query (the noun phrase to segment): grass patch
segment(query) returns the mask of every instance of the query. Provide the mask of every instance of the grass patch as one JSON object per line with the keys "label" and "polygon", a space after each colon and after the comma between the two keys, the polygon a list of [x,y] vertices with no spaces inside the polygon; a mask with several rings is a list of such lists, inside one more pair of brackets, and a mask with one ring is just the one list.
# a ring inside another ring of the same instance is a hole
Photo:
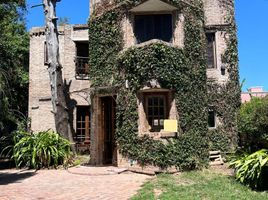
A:
{"label": "grass patch", "polygon": [[72,166],[84,165],[88,165],[90,161],[90,155],[88,154],[78,154],[73,158],[72,162]]}
{"label": "grass patch", "polygon": [[176,200],[180,199],[185,200],[234,200],[232,199],[241,200],[261,200],[268,199],[268,192],[258,192],[250,190],[249,188],[238,183],[233,177],[226,175],[216,173],[210,170],[204,170],[202,171],[196,171],[186,172],[179,174],[175,175],[163,174],[158,175],[155,179],[146,183],[138,193],[131,199],[136,200],[164,199],[171,200]]}

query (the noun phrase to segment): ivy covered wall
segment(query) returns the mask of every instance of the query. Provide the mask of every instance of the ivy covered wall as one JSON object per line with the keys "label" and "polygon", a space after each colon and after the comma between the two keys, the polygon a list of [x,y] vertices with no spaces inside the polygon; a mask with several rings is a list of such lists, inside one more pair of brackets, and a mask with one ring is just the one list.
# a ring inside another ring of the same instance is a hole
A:
{"label": "ivy covered wall", "polygon": [[[121,27],[121,21],[127,10],[143,1],[116,2],[112,5],[102,6],[100,10],[96,9],[89,23],[89,52],[90,78],[92,82],[92,88],[117,86],[116,140],[122,155],[137,161],[142,165],[154,165],[163,168],[171,166],[175,166],[181,169],[190,169],[202,167],[207,164],[209,147],[213,149],[222,145],[218,142],[224,142],[225,150],[229,147],[236,125],[235,118],[236,109],[239,103],[236,95],[232,95],[231,91],[239,95],[237,67],[237,57],[233,56],[237,52],[234,41],[230,41],[224,58],[230,72],[230,80],[225,86],[220,86],[215,83],[207,84],[206,69],[206,49],[204,19],[204,13],[202,7],[202,1],[192,0],[187,3],[177,0],[165,1],[179,8],[185,19],[184,28],[185,35],[184,48],[180,49],[159,41],[145,45],[132,47],[123,51],[123,35]],[[160,84],[162,88],[173,90],[176,102],[176,107],[179,114],[179,127],[182,132],[177,138],[168,139],[164,142],[159,140],[155,140],[146,135],[138,136],[137,92],[143,87],[146,82],[155,78]],[[208,105],[213,103],[217,109],[217,113],[223,117],[224,125],[212,135],[207,128],[207,119]],[[230,39],[235,39],[235,28],[230,27]],[[129,83],[129,88],[124,87],[126,79]],[[228,105],[232,113],[222,106]],[[220,140],[214,139],[217,134]],[[212,90],[216,86],[221,89]],[[231,98],[226,98],[228,93]]]}
{"label": "ivy covered wall", "polygon": [[228,1],[228,3],[221,1],[221,6],[228,6],[228,10],[229,12],[225,20],[228,25],[224,31],[227,33],[226,38],[227,47],[224,54],[222,56],[222,60],[225,65],[227,73],[229,74],[229,78],[226,84],[220,84],[215,81],[208,81],[207,85],[208,89],[208,105],[214,108],[215,111],[220,120],[220,125],[216,129],[208,131],[209,145],[211,150],[220,150],[224,152],[230,151],[235,149],[237,144],[237,119],[238,109],[240,106],[241,102],[240,98],[241,94],[241,90],[239,82],[238,58],[238,54],[237,45],[238,45],[236,33],[237,31],[234,16],[234,6],[233,1]]}

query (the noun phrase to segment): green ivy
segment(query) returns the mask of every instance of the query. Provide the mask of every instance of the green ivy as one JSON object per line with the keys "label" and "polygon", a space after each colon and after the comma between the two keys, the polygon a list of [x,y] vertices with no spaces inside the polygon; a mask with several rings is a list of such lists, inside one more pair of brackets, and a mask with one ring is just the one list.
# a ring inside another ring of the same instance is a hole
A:
{"label": "green ivy", "polygon": [[[235,150],[237,143],[237,118],[238,110],[240,106],[241,102],[240,97],[241,90],[239,82],[238,61],[238,56],[236,31],[237,31],[235,23],[234,14],[234,10],[229,7],[229,13],[225,23],[229,24],[226,33],[228,33],[228,38],[226,39],[227,47],[226,51],[222,56],[222,62],[226,65],[226,69],[229,75],[229,79],[227,83],[223,85],[213,82],[215,81],[208,82],[208,93],[209,97],[208,101],[209,105],[213,107],[220,118],[222,126],[217,127],[212,133],[208,133],[211,135],[216,132],[221,132],[222,138],[219,138],[218,142],[214,141],[216,146],[222,146],[222,149],[228,150]],[[229,143],[226,143],[226,135],[228,138]],[[231,7],[234,8],[233,3]],[[226,6],[224,3],[222,6]]]}
{"label": "green ivy", "polygon": [[121,16],[119,11],[113,10],[99,17],[94,19],[89,22],[89,51],[90,79],[93,83],[92,87],[99,86],[109,86],[113,85],[113,81],[116,75],[115,70],[116,66],[115,65],[117,56],[120,50],[122,50],[122,35],[120,27]]}
{"label": "green ivy", "polygon": [[[120,2],[120,6],[114,6],[114,9],[108,9],[101,14],[93,16],[89,23],[89,40],[90,52],[89,63],[91,67],[90,77],[92,82],[92,87],[113,87],[117,88],[116,139],[122,154],[130,159],[136,160],[142,165],[154,165],[163,168],[171,166],[175,166],[181,169],[192,169],[201,167],[207,164],[209,146],[212,150],[216,145],[210,143],[218,143],[218,141],[226,141],[223,134],[219,134],[220,139],[215,139],[209,135],[207,126],[208,88],[206,74],[206,52],[204,22],[204,15],[202,7],[202,1],[196,0],[189,1],[191,5],[187,5],[178,0],[168,0],[172,5],[177,6],[184,15],[185,19],[185,24],[184,28],[185,34],[185,45],[183,49],[170,46],[163,42],[158,42],[142,46],[133,47],[123,51],[122,33],[120,24],[124,11],[140,3],[142,1],[134,1]],[[157,79],[162,88],[170,89],[174,91],[174,95],[176,102],[176,107],[179,114],[179,127],[182,132],[177,138],[168,139],[164,142],[156,140],[146,135],[142,136],[138,136],[137,92],[146,84],[146,82],[153,79]],[[227,52],[225,56],[226,63],[230,63],[230,71],[236,67],[237,63],[231,55]],[[226,129],[233,131],[232,128],[236,126],[235,119],[231,122],[227,122]],[[232,94],[230,94],[230,99],[225,103],[234,102],[231,106],[236,107],[236,98],[232,99]],[[226,85],[226,90],[233,89],[232,84],[233,78],[230,85]],[[232,52],[237,50],[229,45],[228,51]],[[129,83],[129,88],[124,87],[127,79]],[[234,78],[238,74],[231,74]],[[215,97],[218,97],[216,92]]]}

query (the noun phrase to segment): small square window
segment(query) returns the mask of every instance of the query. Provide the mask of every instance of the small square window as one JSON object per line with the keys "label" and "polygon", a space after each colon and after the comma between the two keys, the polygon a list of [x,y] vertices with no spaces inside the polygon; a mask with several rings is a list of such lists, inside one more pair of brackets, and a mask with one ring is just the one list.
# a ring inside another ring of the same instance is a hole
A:
{"label": "small square window", "polygon": [[225,67],[221,67],[221,74],[222,76],[226,75],[226,68]]}

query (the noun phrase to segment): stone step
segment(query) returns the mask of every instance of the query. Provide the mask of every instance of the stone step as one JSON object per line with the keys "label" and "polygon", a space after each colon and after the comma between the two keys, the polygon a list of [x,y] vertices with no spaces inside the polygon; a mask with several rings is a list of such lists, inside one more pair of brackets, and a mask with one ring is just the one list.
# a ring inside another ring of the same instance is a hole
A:
{"label": "stone step", "polygon": [[222,152],[218,151],[209,151],[210,156],[211,155],[220,154]]}
{"label": "stone step", "polygon": [[166,169],[160,169],[159,167],[149,166],[145,167],[135,166],[131,166],[133,167],[128,167],[128,171],[149,175],[154,175],[160,173],[166,173],[173,174],[178,172],[178,171],[175,167],[171,167]]}
{"label": "stone step", "polygon": [[221,165],[225,164],[224,163],[223,161],[213,161],[209,163],[210,166]]}
{"label": "stone step", "polygon": [[212,155],[214,156],[209,156],[210,159],[216,158],[220,158],[222,156],[220,155]]}
{"label": "stone step", "polygon": [[155,171],[155,170],[150,169],[146,169],[139,167],[128,167],[128,170],[132,172],[144,174],[148,175],[152,175],[152,176],[156,174]]}

